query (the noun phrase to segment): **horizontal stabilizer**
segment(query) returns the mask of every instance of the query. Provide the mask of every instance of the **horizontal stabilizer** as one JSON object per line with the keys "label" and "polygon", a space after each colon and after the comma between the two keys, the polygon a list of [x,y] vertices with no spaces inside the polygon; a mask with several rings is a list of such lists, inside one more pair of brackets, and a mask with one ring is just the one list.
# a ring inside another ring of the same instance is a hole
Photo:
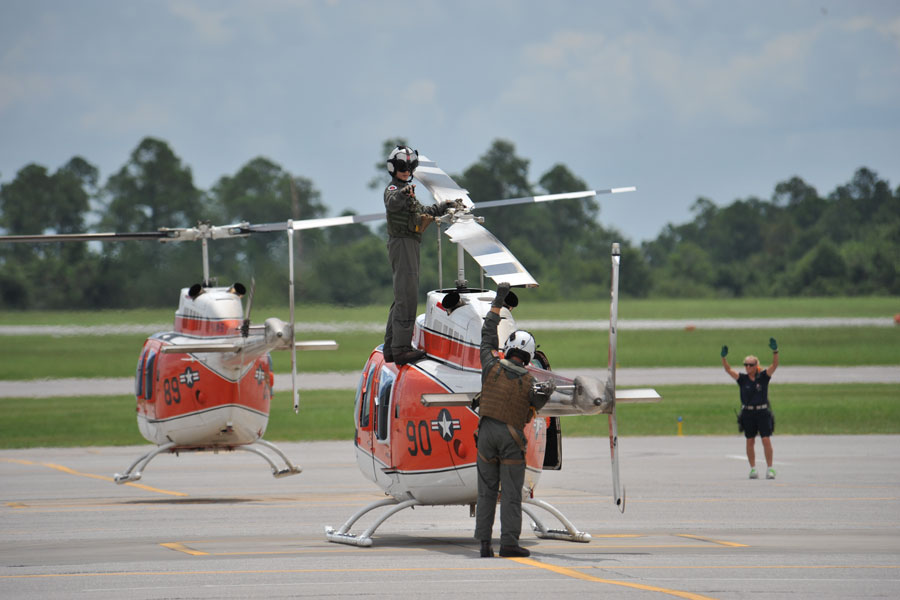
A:
{"label": "horizontal stabilizer", "polygon": [[338,350],[338,343],[333,340],[321,340],[319,341],[301,341],[295,342],[295,347],[299,350],[309,351],[324,350]]}
{"label": "horizontal stabilizer", "polygon": [[237,352],[242,346],[237,343],[228,343],[214,342],[212,343],[203,343],[181,344],[168,345],[161,348],[162,353],[216,353]]}
{"label": "horizontal stabilizer", "polygon": [[627,389],[629,390],[616,389],[616,403],[653,403],[661,401],[661,397],[655,389],[649,388],[644,389]]}
{"label": "horizontal stabilizer", "polygon": [[421,399],[423,406],[429,407],[448,406],[466,406],[470,405],[477,392],[471,392],[469,393],[450,393],[442,394],[438,393],[428,394],[422,394]]}

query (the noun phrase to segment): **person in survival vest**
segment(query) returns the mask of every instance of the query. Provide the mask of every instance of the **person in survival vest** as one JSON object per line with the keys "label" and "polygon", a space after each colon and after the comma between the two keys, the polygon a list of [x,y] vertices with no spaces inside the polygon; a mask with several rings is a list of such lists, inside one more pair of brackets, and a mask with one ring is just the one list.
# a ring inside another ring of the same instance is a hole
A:
{"label": "person in survival vest", "polygon": [[770,337],[769,345],[773,353],[772,365],[760,370],[758,357],[751,355],[746,357],[743,362],[746,372],[740,374],[731,368],[726,359],[729,347],[723,346],[721,351],[722,363],[726,371],[739,385],[742,410],[738,420],[746,439],[746,454],[751,467],[749,479],[758,479],[758,474],[755,465],[755,439],[758,433],[761,439],[767,465],[766,479],[775,479],[776,473],[773,467],[773,451],[770,437],[774,430],[774,417],[768,402],[768,384],[779,363],[779,353],[776,340]]}
{"label": "person in survival vest", "polygon": [[501,320],[500,311],[505,306],[510,287],[509,283],[500,283],[491,308],[484,321],[480,351],[482,370],[482,389],[479,407],[480,419],[477,436],[477,456],[478,494],[474,537],[481,541],[481,557],[494,557],[491,541],[498,495],[502,486],[500,515],[501,527],[500,555],[506,557],[522,557],[531,555],[528,550],[519,546],[522,518],[521,498],[524,483],[526,443],[524,426],[547,401],[555,387],[552,380],[536,386],[534,378],[524,367],[532,360],[536,347],[534,339],[530,333],[520,330],[513,332],[504,344],[504,358],[500,358],[497,328]]}
{"label": "person in survival vest", "polygon": [[387,160],[387,169],[392,178],[384,193],[388,235],[387,249],[392,270],[394,299],[388,315],[384,340],[383,354],[386,362],[394,362],[399,366],[420,360],[426,353],[411,346],[417,306],[420,246],[422,232],[436,217],[445,214],[455,202],[445,202],[437,205],[423,206],[415,197],[415,185],[411,183],[418,163],[418,152],[405,146],[399,146],[392,151]]}

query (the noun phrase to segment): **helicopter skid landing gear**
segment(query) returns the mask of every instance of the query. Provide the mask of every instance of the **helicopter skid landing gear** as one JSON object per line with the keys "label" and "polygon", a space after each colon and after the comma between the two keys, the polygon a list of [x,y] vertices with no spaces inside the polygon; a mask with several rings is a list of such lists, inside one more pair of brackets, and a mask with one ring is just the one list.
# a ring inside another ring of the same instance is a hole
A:
{"label": "helicopter skid landing gear", "polygon": [[[234,449],[238,450],[242,450],[254,453],[266,460],[272,468],[273,477],[278,478],[299,474],[302,470],[302,468],[295,466],[279,448],[273,444],[263,439],[259,439],[254,442],[246,446],[239,446]],[[256,444],[262,445],[278,455],[284,462],[287,467],[283,469],[279,469],[271,457],[261,449],[253,447]]]}
{"label": "helicopter skid landing gear", "polygon": [[[120,484],[140,480],[142,476],[142,472],[148,463],[159,454],[171,450],[176,444],[173,442],[169,442],[141,456],[131,464],[124,474],[115,473],[114,478],[115,483]],[[140,465],[136,471],[134,470],[137,465]]]}
{"label": "helicopter skid landing gear", "polygon": [[[590,533],[578,531],[570,521],[555,507],[544,501],[532,498],[522,498],[522,509],[532,520],[532,528],[534,533],[538,538],[547,539],[553,539],[576,542],[587,543],[591,541],[591,537]],[[544,509],[554,515],[564,526],[565,530],[548,529],[536,516],[534,510],[527,505],[533,505]]]}
{"label": "helicopter skid landing gear", "polygon": [[[230,447],[225,450],[241,450],[251,452],[261,457],[268,462],[272,470],[273,477],[279,478],[298,474],[303,470],[291,462],[288,458],[277,446],[263,439],[259,439],[249,445]],[[219,447],[205,448],[178,448],[175,442],[168,442],[143,455],[133,462],[124,474],[114,474],[114,483],[121,484],[141,480],[142,472],[149,462],[158,455],[167,452],[182,452],[210,450],[217,452],[223,448]],[[285,468],[279,468],[270,454],[261,449],[253,446],[258,445],[269,449],[280,457],[285,464]]]}
{"label": "helicopter skid landing gear", "polygon": [[[402,502],[394,498],[389,498],[376,501],[361,509],[353,515],[337,530],[329,526],[325,528],[327,541],[365,547],[370,547],[373,543],[371,537],[376,529],[386,520],[403,509],[421,505],[417,500],[410,499]],[[359,535],[348,533],[354,523],[367,513],[377,508],[394,505],[382,514],[369,528]]]}

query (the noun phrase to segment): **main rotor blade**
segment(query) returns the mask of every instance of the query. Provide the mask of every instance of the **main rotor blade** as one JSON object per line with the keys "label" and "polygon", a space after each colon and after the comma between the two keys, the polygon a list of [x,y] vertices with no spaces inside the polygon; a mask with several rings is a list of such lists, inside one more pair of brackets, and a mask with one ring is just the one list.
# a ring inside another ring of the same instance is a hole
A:
{"label": "main rotor blade", "polygon": [[486,275],[497,283],[506,282],[513,286],[538,287],[538,283],[507,248],[492,234],[488,230],[474,222],[470,215],[467,219],[458,221],[445,231],[446,235],[454,242],[463,247],[484,270]]}
{"label": "main rotor blade", "polygon": [[137,240],[150,241],[172,237],[170,232],[162,231],[152,232],[114,233],[94,233],[60,234],[12,235],[0,236],[0,242],[24,242],[35,243],[58,242],[93,241],[133,241]]}
{"label": "main rotor blade", "polygon": [[[363,223],[378,220],[386,219],[385,212],[362,215],[349,215],[337,217],[302,220],[293,221],[292,227],[294,231],[307,229],[324,228],[342,225],[358,223]],[[247,230],[251,232],[270,232],[283,231],[287,230],[288,226],[287,222],[275,222],[277,223],[257,224],[248,225]]]}
{"label": "main rotor blade", "polygon": [[419,165],[416,169],[414,175],[429,191],[437,203],[462,199],[465,208],[472,208],[474,204],[468,195],[468,191],[462,188],[445,172],[433,161],[420,154],[419,159]]}
{"label": "main rotor blade", "polygon": [[586,197],[591,197],[602,194],[611,194],[637,191],[635,186],[611,188],[600,190],[589,190],[577,192],[532,196],[475,203],[474,209],[480,209],[520,204],[545,202]]}

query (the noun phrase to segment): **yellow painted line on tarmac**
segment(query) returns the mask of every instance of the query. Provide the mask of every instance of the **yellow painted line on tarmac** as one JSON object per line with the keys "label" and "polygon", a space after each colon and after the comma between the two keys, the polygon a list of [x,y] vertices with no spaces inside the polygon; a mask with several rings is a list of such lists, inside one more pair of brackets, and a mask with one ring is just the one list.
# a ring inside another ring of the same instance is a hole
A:
{"label": "yellow painted line on tarmac", "polygon": [[[93,474],[80,472],[70,468],[52,463],[36,463],[30,460],[2,458],[2,462],[15,463],[25,465],[34,465],[38,464],[70,474],[113,482],[114,478]],[[126,485],[153,492],[176,496],[189,496],[185,493],[165,490],[131,482],[127,482]]]}
{"label": "yellow painted line on tarmac", "polygon": [[183,543],[175,542],[169,543],[161,543],[160,545],[167,548],[180,552],[195,556],[208,556],[209,553],[193,549],[184,545]]}
{"label": "yellow painted line on tarmac", "polygon": [[536,560],[528,558],[509,558],[509,560],[528,566],[548,570],[558,574],[582,580],[621,586],[647,591],[657,592],[689,600],[715,600],[710,597],[692,593],[636,583],[605,579],[600,578],[568,568],[540,562]]}
{"label": "yellow painted line on tarmac", "polygon": [[[114,482],[112,477],[80,472],[70,468],[57,464],[44,462],[38,463],[31,461],[19,459],[13,459],[3,458],[4,462],[14,463],[26,465],[35,465],[37,464],[69,474]],[[158,493],[175,496],[188,496],[188,494],[180,492],[165,490],[131,482],[127,482],[126,485],[153,492]]]}
{"label": "yellow painted line on tarmac", "polygon": [[[900,569],[900,565],[628,565],[624,566],[616,565],[614,570],[641,570],[645,569],[652,570],[764,570],[842,570],[873,569]],[[610,569],[606,566],[578,567],[580,568],[603,569]]]}
{"label": "yellow painted line on tarmac", "polygon": [[29,579],[79,577],[121,577],[149,576],[158,577],[177,575],[235,575],[258,574],[293,574],[316,573],[373,573],[422,572],[473,571],[495,571],[515,569],[520,570],[519,566],[513,567],[500,561],[494,561],[500,563],[493,566],[473,567],[420,567],[398,568],[368,568],[346,569],[290,569],[248,570],[198,570],[176,571],[141,571],[117,572],[58,573],[0,575],[0,580],[7,579]]}
{"label": "yellow painted line on tarmac", "polygon": [[[363,573],[457,571],[497,571],[515,569],[523,567],[544,569],[585,580],[608,583],[647,590],[664,592],[686,598],[698,600],[713,600],[708,597],[672,590],[612,580],[607,580],[580,573],[575,570],[542,563],[529,559],[510,558],[505,561],[492,561],[499,564],[491,566],[469,567],[369,568],[349,569],[289,569],[267,570],[207,570],[161,571],[96,572],[74,573],[53,573],[0,575],[0,579],[82,578],[91,577],[126,577],[147,576],[160,577],[176,575],[224,575],[330,573]],[[615,570],[628,569],[670,569],[674,570],[687,569],[813,569],[900,569],[900,565],[858,565],[854,566],[842,565],[801,566],[779,565],[724,566],[671,565],[667,566],[616,566]],[[512,560],[522,564],[515,567],[509,566]],[[607,567],[579,567],[583,568],[609,568]]]}
{"label": "yellow painted line on tarmac", "polygon": [[696,535],[686,534],[675,534],[679,537],[698,540],[727,547],[748,547],[747,545],[734,542],[730,542],[712,539]]}
{"label": "yellow painted line on tarmac", "polygon": [[[347,546],[324,549],[319,547],[303,549],[287,550],[257,551],[209,552],[198,550],[193,546],[201,544],[211,544],[217,542],[198,540],[192,541],[160,543],[160,545],[169,549],[194,556],[233,556],[256,555],[277,555],[316,554],[349,552],[356,549]],[[371,552],[375,553],[421,551],[425,549],[413,548],[378,548],[373,550],[367,549],[367,553]]]}
{"label": "yellow painted line on tarmac", "polygon": [[[112,477],[80,472],[64,466],[51,463],[40,463],[44,466],[67,473],[80,476],[114,482]],[[144,485],[131,482],[127,482],[126,485],[153,492],[175,496],[189,496],[185,493],[160,489]]]}

